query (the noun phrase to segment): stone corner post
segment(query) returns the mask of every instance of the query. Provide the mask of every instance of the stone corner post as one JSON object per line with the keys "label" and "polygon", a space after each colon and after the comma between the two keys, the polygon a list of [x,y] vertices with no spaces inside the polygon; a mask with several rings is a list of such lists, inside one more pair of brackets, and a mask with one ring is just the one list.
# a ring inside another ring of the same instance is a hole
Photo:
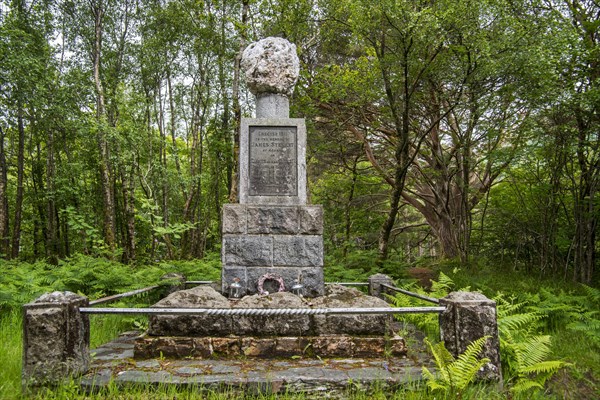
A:
{"label": "stone corner post", "polygon": [[440,313],[440,331],[441,339],[451,354],[456,358],[465,351],[468,345],[479,338],[486,336],[491,337],[486,341],[480,356],[491,359],[478,374],[478,379],[502,382],[496,308],[496,303],[482,294],[473,292],[453,292],[444,298],[440,299],[440,306],[445,306],[446,310]]}
{"label": "stone corner post", "polygon": [[381,298],[386,300],[384,294],[386,289],[381,285],[384,284],[391,286],[395,286],[393,279],[387,275],[378,273],[379,274],[372,275],[368,278],[369,288],[369,295]]}
{"label": "stone corner post", "polygon": [[24,388],[57,383],[71,375],[79,375],[88,371],[90,358],[89,347],[90,340],[89,317],[79,312],[79,308],[87,306],[89,302],[88,298],[69,292],[53,292],[42,295],[34,301],[23,306],[23,353],[22,382]]}

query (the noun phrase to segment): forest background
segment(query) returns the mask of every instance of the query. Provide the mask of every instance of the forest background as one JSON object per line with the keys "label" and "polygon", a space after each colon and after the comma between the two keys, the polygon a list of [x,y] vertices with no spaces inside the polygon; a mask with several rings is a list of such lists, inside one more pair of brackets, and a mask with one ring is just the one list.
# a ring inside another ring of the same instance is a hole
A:
{"label": "forest background", "polygon": [[[532,388],[559,398],[597,398],[600,342],[598,253],[600,161],[600,4],[593,0],[89,0],[0,0],[0,365],[0,398],[19,398],[21,363],[20,306],[46,291],[69,289],[93,298],[155,284],[165,272],[184,272],[192,279],[219,279],[221,205],[236,201],[238,132],[241,117],[253,115],[253,100],[240,75],[240,53],[252,40],[281,35],[297,45],[302,72],[291,101],[291,116],[306,118],[308,182],[311,203],[325,205],[325,273],[327,280],[363,280],[371,273],[384,271],[412,290],[420,290],[408,276],[435,280],[428,294],[443,297],[449,290],[479,290],[497,301],[505,386],[512,392],[496,392],[484,387],[463,398],[511,398],[518,388],[528,399]],[[133,327],[143,329],[144,320],[94,318],[91,343],[96,346]],[[411,321],[434,337],[438,321],[428,318]],[[551,358],[562,360],[531,366],[549,355],[552,335]],[[65,398],[60,390],[43,394],[41,398]],[[423,386],[413,398],[430,398]]]}
{"label": "forest background", "polygon": [[326,252],[340,261],[359,253],[375,254],[385,272],[396,274],[399,267],[425,259],[455,259],[472,266],[491,262],[532,273],[590,284],[597,282],[600,163],[600,59],[599,46],[600,4],[591,0],[454,0],[443,1],[289,0],[197,1],[121,0],[17,0],[0,1],[0,258],[26,261],[45,260],[53,265],[82,253],[138,265],[168,260],[199,259],[220,249],[221,204],[235,202],[239,118],[252,115],[253,101],[240,76],[240,53],[248,43],[267,36],[283,36],[298,46],[302,74],[291,101],[292,116],[306,118],[308,131],[308,172],[311,203],[325,205]]}

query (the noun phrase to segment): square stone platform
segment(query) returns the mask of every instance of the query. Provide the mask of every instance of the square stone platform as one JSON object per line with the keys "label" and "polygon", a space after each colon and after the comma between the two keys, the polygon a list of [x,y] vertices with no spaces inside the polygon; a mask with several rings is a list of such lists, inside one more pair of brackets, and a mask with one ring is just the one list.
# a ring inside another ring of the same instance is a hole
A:
{"label": "square stone platform", "polygon": [[258,360],[246,357],[231,359],[210,358],[204,359],[176,359],[165,357],[142,359],[133,359],[135,341],[140,338],[140,332],[127,332],[115,340],[92,350],[91,368],[80,380],[81,387],[88,392],[98,391],[110,384],[121,386],[157,385],[173,385],[184,388],[192,388],[200,393],[204,390],[211,391],[239,392],[247,395],[303,393],[304,398],[344,398],[351,391],[390,390],[419,381],[421,377],[422,365],[434,370],[434,363],[422,344],[422,334],[415,336],[414,345],[407,356],[335,358],[316,358],[290,357]]}

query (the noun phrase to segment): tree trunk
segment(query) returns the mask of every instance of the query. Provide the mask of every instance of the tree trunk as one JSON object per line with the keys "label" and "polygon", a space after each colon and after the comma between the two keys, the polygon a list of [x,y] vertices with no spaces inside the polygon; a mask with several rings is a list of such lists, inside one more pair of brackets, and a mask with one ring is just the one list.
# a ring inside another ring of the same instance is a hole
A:
{"label": "tree trunk", "polygon": [[124,207],[126,230],[124,249],[125,262],[129,263],[136,259],[135,230],[135,197],[134,186],[133,171],[136,169],[132,166],[129,173],[126,171],[123,172],[122,181],[122,187]]}
{"label": "tree trunk", "polygon": [[9,212],[7,190],[7,167],[4,143],[5,145],[5,133],[0,125],[0,257],[10,258],[9,227]]}
{"label": "tree trunk", "polygon": [[230,203],[234,203],[238,201],[238,191],[239,173],[238,169],[239,151],[239,131],[241,124],[241,109],[239,99],[240,69],[241,59],[242,53],[246,46],[247,37],[246,26],[248,21],[249,5],[249,0],[242,0],[241,31],[240,29],[239,49],[234,61],[234,73],[232,87],[232,96],[234,116],[234,125],[232,130],[233,140],[233,159],[228,171],[230,186],[230,194],[229,199]]}
{"label": "tree trunk", "polygon": [[59,252],[58,214],[57,214],[55,192],[55,172],[56,170],[54,156],[54,134],[51,128],[49,129],[46,147],[46,185],[47,201],[46,206],[47,210],[46,227],[47,234],[46,241],[46,255],[51,264],[58,264]]}
{"label": "tree trunk", "polygon": [[24,177],[24,151],[25,133],[23,117],[23,110],[21,102],[19,100],[18,109],[18,144],[17,167],[17,188],[15,204],[15,210],[12,236],[11,253],[11,258],[17,258],[20,251],[21,228],[22,216],[22,208],[24,192],[24,187],[23,183]]}
{"label": "tree trunk", "polygon": [[103,29],[103,20],[104,14],[103,3],[100,1],[91,3],[95,26],[95,38],[92,52],[94,80],[97,98],[97,107],[96,114],[98,127],[97,140],[98,149],[100,156],[100,173],[103,202],[104,240],[110,251],[114,251],[116,244],[116,235],[115,206],[112,176],[110,161],[110,152],[105,130],[107,129],[106,112],[104,91],[100,72]]}
{"label": "tree trunk", "polygon": [[357,182],[358,175],[357,166],[360,157],[358,156],[353,160],[352,171],[352,182],[349,194],[347,200],[345,210],[345,240],[343,250],[343,257],[346,258],[348,253],[348,250],[350,246],[351,226],[352,223],[351,218],[351,205],[353,200]]}
{"label": "tree trunk", "polygon": [[[408,52],[405,50],[403,61],[403,81],[401,111],[399,109],[398,99],[394,93],[390,77],[385,65],[382,65],[381,70],[386,94],[386,98],[391,110],[396,132],[396,138],[394,179],[390,201],[390,208],[387,218],[382,227],[379,242],[379,257],[381,261],[387,260],[389,252],[389,243],[391,235],[400,207],[400,199],[404,190],[405,181],[408,169],[412,160],[409,158],[409,124],[411,101],[411,91],[409,87]],[[385,42],[385,33],[382,33],[381,44],[378,56],[381,63],[384,63],[386,47]]]}

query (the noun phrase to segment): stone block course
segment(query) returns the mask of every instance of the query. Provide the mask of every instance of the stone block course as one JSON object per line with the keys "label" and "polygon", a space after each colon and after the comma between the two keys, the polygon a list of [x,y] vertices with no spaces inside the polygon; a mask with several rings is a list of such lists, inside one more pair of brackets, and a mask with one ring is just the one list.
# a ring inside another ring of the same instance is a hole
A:
{"label": "stone block course", "polygon": [[224,235],[223,240],[223,265],[256,266],[272,265],[272,238],[267,236],[249,235]]}
{"label": "stone block course", "polygon": [[222,234],[246,234],[247,214],[247,210],[245,205],[235,204],[224,204],[222,211]]}
{"label": "stone block course", "polygon": [[323,210],[322,206],[318,205],[314,205],[312,206],[305,206],[299,207],[300,234],[317,235],[323,235]]}
{"label": "stone block course", "polygon": [[314,235],[298,236],[288,236],[278,235],[273,237],[273,266],[319,267],[323,266],[323,244],[322,237]]}
{"label": "stone block course", "polygon": [[249,234],[281,234],[292,235],[297,234],[299,229],[298,216],[298,207],[281,207],[271,206],[267,207],[251,206],[247,206],[247,228]]}
{"label": "stone block course", "polygon": [[[392,319],[390,315],[314,315],[315,333],[319,335],[328,335],[343,332],[347,334],[360,335],[371,335],[376,334],[383,335],[389,333]],[[314,307],[323,308],[367,308],[390,307],[384,300],[371,296],[367,296],[355,288],[350,288],[337,285],[331,285],[327,287],[326,296],[315,298],[312,303]]]}
{"label": "stone block course", "polygon": [[297,234],[306,235],[322,235],[323,231],[323,210],[321,205],[281,206],[276,205],[262,206],[256,206],[241,204],[225,204],[223,207],[223,218],[222,234],[280,234],[293,235]]}
{"label": "stone block course", "polygon": [[[303,357],[367,357],[400,356],[406,355],[407,349],[403,338],[396,336],[390,338],[380,337],[355,337],[344,335],[329,335],[327,336],[310,336],[266,337],[244,336],[216,337],[203,338],[201,341],[196,338],[151,337],[145,336],[136,339],[134,347],[134,355],[136,359],[162,356],[166,357],[179,358],[189,357],[201,359],[216,357],[234,358],[239,356],[268,358],[302,356]],[[192,345],[194,350],[189,350]]]}

